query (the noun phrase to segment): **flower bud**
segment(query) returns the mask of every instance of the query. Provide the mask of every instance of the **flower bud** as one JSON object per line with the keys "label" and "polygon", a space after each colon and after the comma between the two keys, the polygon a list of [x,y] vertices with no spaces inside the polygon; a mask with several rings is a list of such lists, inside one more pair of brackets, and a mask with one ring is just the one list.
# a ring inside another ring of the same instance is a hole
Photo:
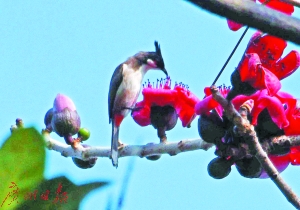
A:
{"label": "flower bud", "polygon": [[199,117],[198,122],[198,131],[201,138],[205,141],[209,143],[215,143],[216,141],[217,140],[222,138],[225,134],[225,129],[223,128],[224,126],[222,125],[223,123],[220,117],[215,113],[210,113],[208,117],[204,114]]}
{"label": "flower bud", "polygon": [[52,127],[51,123],[53,115],[53,108],[49,109],[45,115],[44,119],[44,123],[46,127],[46,129],[50,131],[50,132],[52,131]]}
{"label": "flower bud", "polygon": [[166,141],[166,136],[165,131],[170,130],[174,128],[177,122],[178,116],[175,109],[171,106],[162,106],[164,107],[158,106],[152,106],[150,115],[151,123],[156,130],[157,128],[158,134],[158,136],[162,142]]}
{"label": "flower bud", "polygon": [[170,130],[174,128],[177,122],[178,116],[175,109],[171,106],[162,106],[164,107],[158,106],[152,106],[151,108],[151,112],[150,116],[151,120],[151,124],[152,124],[154,128],[165,127],[166,127],[166,130]]}
{"label": "flower bud", "polygon": [[[66,138],[64,139],[69,139],[69,137],[79,132],[80,126],[80,118],[77,112],[74,104],[72,100],[68,97],[64,95],[60,94],[59,93],[55,99],[53,107],[53,114],[51,122],[52,127],[54,131],[55,132],[60,136]],[[66,141],[69,145],[71,142]]]}

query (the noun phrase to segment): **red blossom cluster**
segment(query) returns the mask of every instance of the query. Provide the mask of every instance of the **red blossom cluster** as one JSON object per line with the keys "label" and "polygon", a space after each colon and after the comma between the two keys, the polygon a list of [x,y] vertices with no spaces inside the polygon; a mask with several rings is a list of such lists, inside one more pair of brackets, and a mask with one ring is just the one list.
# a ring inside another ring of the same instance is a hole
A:
{"label": "red blossom cluster", "polygon": [[[261,142],[273,136],[286,135],[300,135],[300,102],[293,96],[285,92],[280,91],[281,87],[280,79],[281,80],[289,76],[297,70],[300,65],[300,54],[296,51],[292,51],[283,56],[284,49],[288,46],[285,40],[258,31],[251,37],[244,54],[236,69],[231,76],[232,89],[224,85],[219,87],[221,94],[229,100],[238,111],[242,107],[247,110],[247,118],[255,128],[258,137]],[[157,82],[156,87],[149,82],[143,89],[143,100],[137,103],[132,113],[133,119],[141,126],[146,126],[151,124],[157,129],[164,127],[163,132],[171,129],[175,126],[178,116],[182,123],[182,127],[189,127],[196,114],[200,116],[198,123],[199,134],[205,141],[216,144],[216,154],[218,157],[211,161],[208,167],[209,174],[215,178],[223,178],[229,174],[231,165],[235,164],[241,175],[250,178],[264,178],[268,177],[261,167],[259,161],[254,157],[244,157],[238,160],[234,160],[229,156],[221,156],[227,153],[222,153],[225,149],[224,145],[230,145],[239,147],[239,143],[243,143],[243,139],[234,133],[234,125],[223,114],[223,109],[218,102],[213,99],[209,86],[204,89],[205,97],[203,100],[199,100],[195,95],[188,90],[188,87],[180,83],[171,88],[171,81],[168,77],[165,81],[161,80]],[[289,148],[281,148],[272,152],[269,157],[279,172],[285,170],[290,163],[293,165],[300,165],[300,147],[293,147]],[[263,3],[268,7],[282,12],[288,15],[292,14],[294,10],[293,6],[278,0],[268,0],[270,1],[258,0]],[[233,30],[238,30],[242,25],[229,20],[228,21],[229,28]],[[220,167],[223,171],[220,174]],[[249,172],[248,168],[253,170]]]}
{"label": "red blossom cluster", "polygon": [[151,118],[150,120],[151,111],[151,107],[155,106],[159,106],[163,107],[166,106],[170,106],[174,108],[179,117],[182,122],[182,127],[188,127],[196,116],[194,108],[196,103],[200,101],[188,88],[189,87],[181,83],[175,85],[173,89],[171,87],[171,80],[172,79],[168,78],[164,81],[157,81],[156,87],[152,86],[150,82],[143,88],[142,93],[144,99],[136,104],[137,111],[132,112],[132,116],[136,123],[137,123],[141,126],[146,126],[151,124]]}
{"label": "red blossom cluster", "polygon": [[[279,0],[257,0],[261,3],[264,4],[268,7],[270,8],[286,14],[291,16],[294,11],[294,7],[291,5],[287,3],[283,2]],[[227,20],[228,27],[233,31],[236,31],[240,29],[243,25],[234,21],[230,20]],[[251,0],[255,2],[257,1],[255,0]]]}
{"label": "red blossom cluster", "polygon": [[[286,135],[300,135],[300,129],[298,125],[300,124],[300,104],[296,98],[287,93],[280,91],[281,87],[280,81],[295,72],[300,65],[300,54],[296,51],[292,51],[282,58],[283,52],[287,45],[286,41],[270,35],[264,35],[260,32],[256,32],[251,38],[244,54],[236,70],[239,74],[241,83],[240,87],[245,84],[250,85],[256,92],[247,95],[239,94],[234,97],[231,101],[237,110],[246,102],[251,100],[253,104],[250,111],[250,116],[251,124],[256,126],[259,137],[266,137],[265,133],[274,134],[270,129],[281,131]],[[281,156],[271,155],[269,157],[281,173],[290,163],[294,165],[300,165],[300,147],[292,147],[289,153]],[[212,110],[215,110],[222,119],[223,109],[212,97],[209,88],[205,88],[206,98],[195,105],[195,110],[198,115],[204,115],[208,116]],[[222,87],[219,91],[226,97],[231,89]],[[274,126],[268,130],[267,125],[273,122]],[[267,110],[267,117],[262,113],[265,110]],[[260,178],[266,177],[265,171]],[[272,121],[266,122],[268,117]],[[260,136],[260,132],[264,134]]]}

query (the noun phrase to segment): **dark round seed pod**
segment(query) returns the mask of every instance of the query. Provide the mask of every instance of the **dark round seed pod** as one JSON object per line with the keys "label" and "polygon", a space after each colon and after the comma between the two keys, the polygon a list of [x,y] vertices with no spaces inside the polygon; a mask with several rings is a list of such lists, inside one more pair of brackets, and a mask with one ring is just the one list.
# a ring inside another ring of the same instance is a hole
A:
{"label": "dark round seed pod", "polygon": [[158,106],[152,106],[151,109],[150,120],[151,118],[151,123],[155,129],[163,127],[167,128],[166,129],[166,131],[170,130],[174,128],[177,122],[178,118],[178,116],[174,107],[170,106],[162,106],[164,107]]}
{"label": "dark round seed pod", "polygon": [[53,108],[50,108],[46,113],[44,119],[44,123],[46,127],[46,129],[49,129],[47,130],[52,131],[51,120],[52,122],[53,112]]}
{"label": "dark round seed pod", "polygon": [[80,168],[83,169],[85,169],[92,168],[96,163],[97,158],[91,158],[90,160],[86,161],[84,161],[80,159],[72,157],[72,159],[75,165]]}
{"label": "dark round seed pod", "polygon": [[226,131],[225,130],[223,127],[223,123],[217,113],[210,113],[209,116],[205,115],[201,115],[198,120],[198,130],[200,137],[204,140],[209,143],[214,143],[217,141],[216,140],[220,139],[224,136]]}
{"label": "dark round seed pod", "polygon": [[253,157],[249,158],[244,158],[235,162],[236,167],[238,171],[240,174],[241,175],[247,178],[257,178],[261,175],[262,171],[262,167],[260,163],[256,157]]}
{"label": "dark round seed pod", "polygon": [[231,165],[232,165],[231,161],[226,160],[225,158],[221,158],[217,157],[218,158],[214,158],[208,165],[207,170],[208,170],[208,174],[212,177],[216,179],[220,179],[224,178],[229,175],[229,174],[231,171]]}
{"label": "dark round seed pod", "polygon": [[164,107],[158,106],[152,106],[151,108],[150,117],[151,123],[156,130],[157,128],[158,138],[159,136],[161,142],[166,142],[166,140],[167,140],[165,131],[167,131],[173,129],[177,123],[178,117],[176,110],[171,106],[162,106]]}
{"label": "dark round seed pod", "polygon": [[[96,164],[97,158],[91,158],[87,161],[82,160],[77,158],[72,157],[72,159],[75,165],[80,168],[85,169],[91,168]],[[91,147],[89,145],[83,144],[81,145],[85,148]]]}
{"label": "dark round seed pod", "polygon": [[161,155],[153,155],[151,156],[146,156],[146,159],[153,161],[155,161],[161,158]]}

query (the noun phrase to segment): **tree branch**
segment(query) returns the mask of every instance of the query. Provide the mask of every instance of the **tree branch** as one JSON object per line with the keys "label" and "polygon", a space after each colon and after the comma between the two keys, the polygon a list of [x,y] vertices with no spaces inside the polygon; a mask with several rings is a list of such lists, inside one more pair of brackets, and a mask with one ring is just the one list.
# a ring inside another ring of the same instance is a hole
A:
{"label": "tree branch", "polygon": [[270,160],[260,144],[253,126],[249,122],[248,120],[243,117],[234,109],[233,105],[224,98],[220,93],[218,88],[212,85],[211,90],[213,97],[223,108],[228,119],[232,121],[237,127],[239,132],[243,134],[244,139],[249,146],[250,151],[259,161],[264,169],[272,180],[277,186],[291,204],[298,209],[300,209],[300,200],[294,192],[282,178]]}
{"label": "tree branch", "polygon": [[300,20],[289,16],[255,3],[251,1],[241,0],[187,0],[193,3],[202,8],[214,13],[225,17],[235,21],[258,29],[262,31],[270,34],[293,42],[300,45]]}
{"label": "tree branch", "polygon": [[281,0],[281,1],[292,5],[298,7],[300,7],[300,1],[298,0]]}
{"label": "tree branch", "polygon": [[[119,157],[134,156],[144,157],[149,156],[161,154],[168,154],[172,156],[178,154],[182,152],[192,151],[202,149],[206,151],[214,145],[206,142],[201,139],[195,139],[191,140],[184,140],[177,142],[169,142],[156,144],[152,143],[145,145],[125,145],[119,148]],[[62,156],[69,157],[75,157],[80,159],[87,160],[92,157],[106,157],[110,158],[111,148],[109,147],[104,147],[96,146],[98,147],[83,148],[79,143],[74,150],[71,146],[51,138],[49,132],[42,132],[48,149],[53,150],[60,152]]]}

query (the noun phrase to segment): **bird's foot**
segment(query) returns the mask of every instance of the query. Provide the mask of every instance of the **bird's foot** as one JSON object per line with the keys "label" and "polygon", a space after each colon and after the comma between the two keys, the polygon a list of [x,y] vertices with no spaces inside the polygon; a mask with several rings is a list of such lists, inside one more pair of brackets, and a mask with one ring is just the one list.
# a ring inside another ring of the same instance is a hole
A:
{"label": "bird's foot", "polygon": [[125,145],[126,144],[122,143],[119,139],[118,144],[118,150],[122,149]]}

